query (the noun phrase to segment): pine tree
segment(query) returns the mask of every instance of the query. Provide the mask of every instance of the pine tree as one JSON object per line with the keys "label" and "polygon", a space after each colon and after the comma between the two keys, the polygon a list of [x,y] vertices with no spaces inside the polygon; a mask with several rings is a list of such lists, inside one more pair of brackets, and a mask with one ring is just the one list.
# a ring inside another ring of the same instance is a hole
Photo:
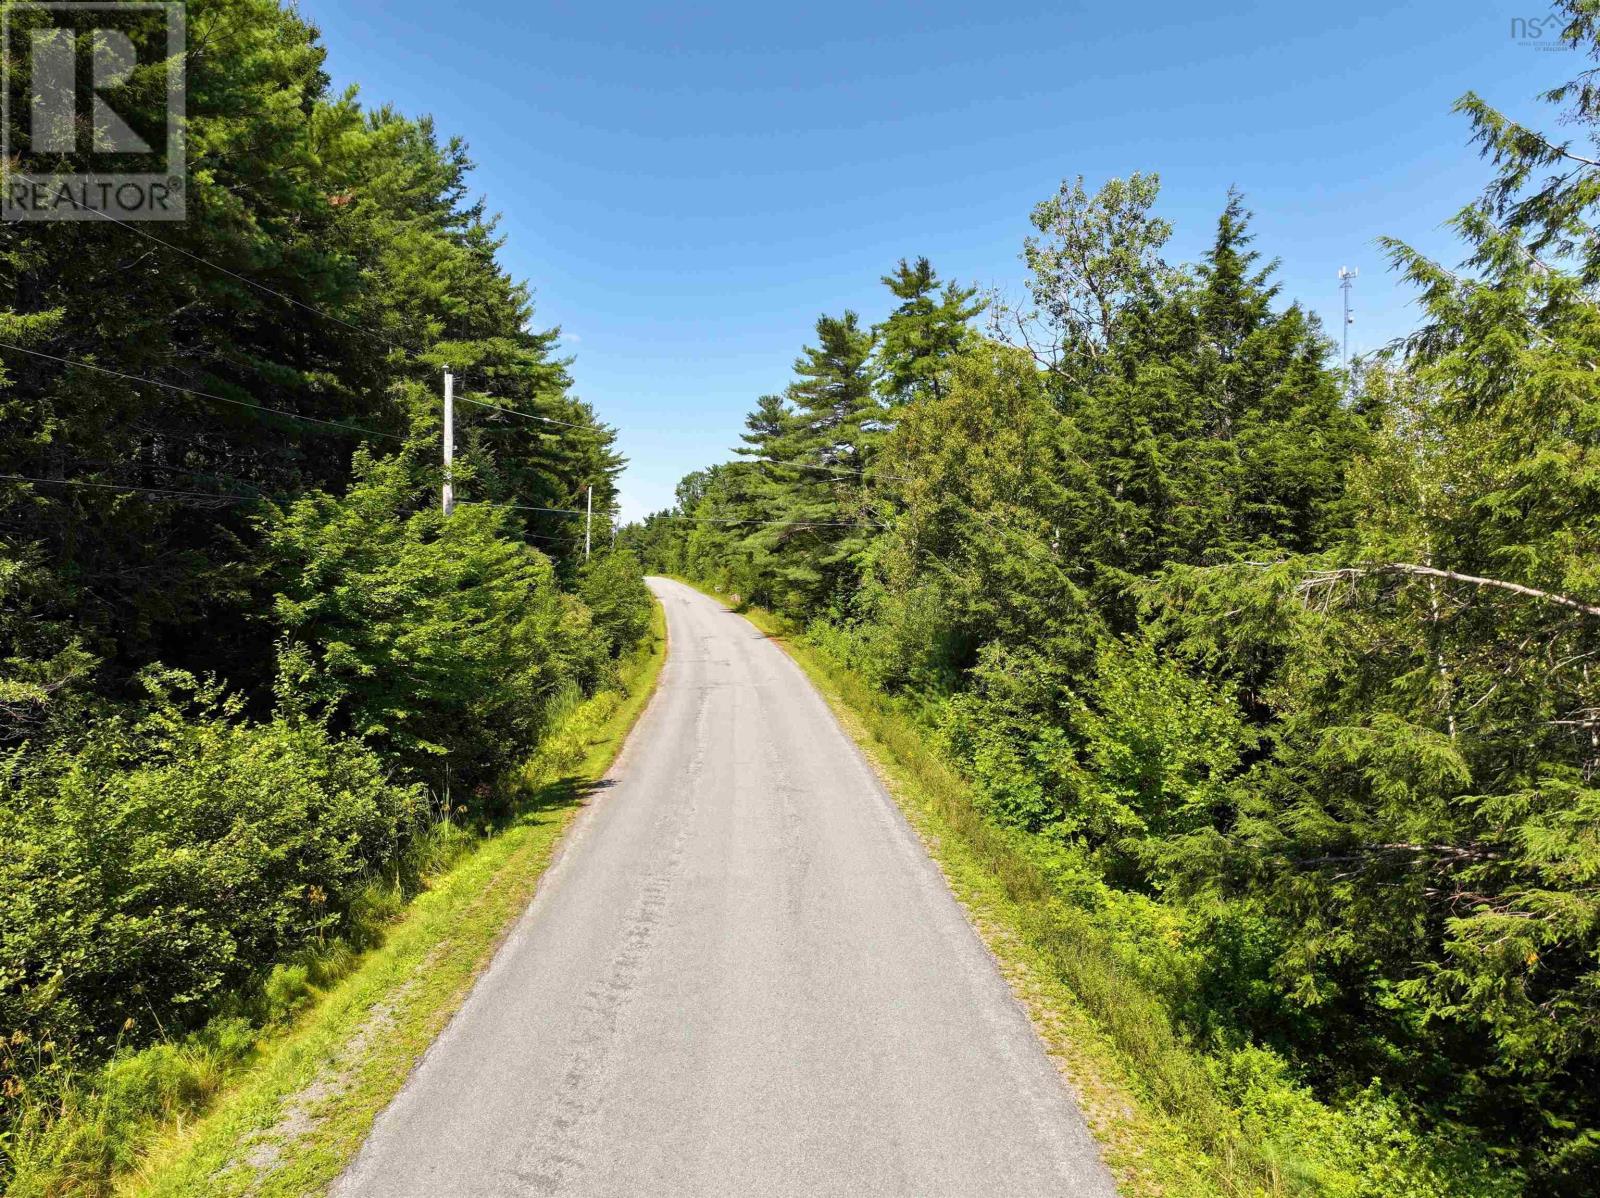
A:
{"label": "pine tree", "polygon": [[962,288],[951,282],[941,284],[927,257],[919,257],[914,265],[901,258],[894,272],[881,278],[900,303],[877,330],[877,351],[880,391],[891,416],[906,405],[925,399],[937,399],[944,393],[944,380],[954,358],[970,344],[974,335],[969,322],[986,308],[984,302],[974,302],[977,288]]}
{"label": "pine tree", "polygon": [[1348,517],[1343,471],[1366,441],[1360,416],[1343,405],[1336,380],[1327,365],[1329,346],[1316,324],[1296,303],[1275,312],[1274,263],[1259,265],[1241,195],[1231,191],[1212,245],[1190,279],[1142,307],[1136,329],[1118,343],[1105,370],[1075,403],[1080,454],[1096,466],[1095,516],[1072,534],[1098,577],[1097,592],[1120,628],[1132,626],[1131,587],[1173,562],[1207,563],[1309,549],[1336,536]]}
{"label": "pine tree", "polygon": [[794,365],[795,379],[786,391],[787,412],[767,399],[752,420],[752,434],[762,438],[763,455],[782,465],[755,467],[776,476],[761,489],[765,519],[786,521],[757,527],[743,538],[740,549],[750,559],[770,563],[770,587],[780,606],[798,614],[817,614],[844,603],[855,590],[873,518],[869,489],[869,470],[885,426],[885,414],[874,385],[872,333],[861,327],[856,313],[847,311],[842,317],[821,316],[816,323],[817,345],[806,347]]}
{"label": "pine tree", "polygon": [[883,425],[884,411],[874,392],[872,358],[874,335],[860,326],[856,313],[847,310],[841,318],[821,316],[816,323],[817,346],[807,346],[794,364],[795,380],[788,389],[788,397],[795,409],[796,425],[805,451],[813,455],[814,464],[853,470],[864,469]]}
{"label": "pine tree", "polygon": [[[226,675],[235,685],[262,692],[276,667],[248,499],[344,490],[358,446],[394,453],[407,439],[439,436],[441,370],[452,367],[466,396],[575,424],[568,429],[459,403],[456,416],[464,498],[570,509],[591,483],[599,511],[609,507],[621,462],[610,431],[573,397],[556,330],[537,330],[529,291],[498,264],[495,219],[469,193],[466,146],[387,108],[365,113],[352,96],[332,93],[315,31],[294,9],[263,0],[216,0],[208,5],[209,51],[188,64],[187,115],[192,172],[188,219],[161,232],[170,249],[108,221],[7,223],[0,231],[0,341],[170,385],[158,386],[0,348],[0,467],[8,474],[103,484],[106,489],[5,481],[7,601],[23,624],[70,625],[80,650],[102,662],[101,682],[112,691],[151,659]],[[64,649],[8,637],[0,656],[20,659],[5,675],[32,676],[35,657]],[[529,539],[547,548],[560,545],[561,517],[522,512]],[[118,491],[122,485],[189,493],[157,500]],[[85,678],[78,657],[66,655],[57,680]],[[219,620],[235,631],[221,641],[194,631]]]}

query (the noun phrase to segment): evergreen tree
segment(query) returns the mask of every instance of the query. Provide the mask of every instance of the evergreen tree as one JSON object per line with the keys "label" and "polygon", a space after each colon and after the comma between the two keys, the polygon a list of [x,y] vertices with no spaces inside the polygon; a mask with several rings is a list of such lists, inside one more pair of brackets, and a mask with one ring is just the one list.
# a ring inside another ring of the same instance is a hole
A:
{"label": "evergreen tree", "polygon": [[[351,94],[332,94],[315,31],[296,11],[266,0],[201,0],[189,7],[190,27],[207,29],[208,51],[188,63],[189,218],[161,231],[170,249],[112,221],[33,222],[0,226],[0,342],[0,393],[0,472],[53,482],[3,482],[5,599],[19,633],[0,648],[4,678],[59,700],[92,677],[114,694],[151,659],[224,675],[251,694],[264,694],[276,666],[252,500],[347,487],[357,447],[392,453],[409,439],[439,436],[441,370],[455,369],[468,396],[580,426],[552,426],[462,403],[457,406],[459,459],[474,470],[464,498],[572,508],[590,483],[601,511],[610,506],[620,465],[611,432],[571,396],[555,330],[537,331],[528,291],[496,263],[500,239],[482,202],[468,199],[466,147],[386,108],[364,113]],[[528,535],[549,548],[561,518],[523,512]],[[70,637],[39,638],[19,630],[35,625],[72,629]],[[195,631],[222,621],[234,631],[221,641]],[[185,493],[160,497],[121,491],[122,485]]]}
{"label": "evergreen tree", "polygon": [[919,257],[914,265],[901,258],[894,272],[881,279],[900,303],[877,330],[877,352],[880,390],[890,416],[906,405],[927,398],[938,399],[944,392],[944,378],[953,360],[973,339],[970,321],[985,309],[984,302],[973,302],[978,290],[940,282],[927,257]]}
{"label": "evergreen tree", "polygon": [[1095,468],[1093,515],[1072,534],[1095,573],[1097,594],[1119,628],[1131,628],[1133,585],[1173,562],[1206,563],[1310,549],[1335,537],[1348,519],[1343,471],[1366,442],[1361,417],[1342,403],[1337,381],[1327,365],[1329,347],[1315,321],[1296,304],[1275,311],[1274,264],[1259,265],[1241,196],[1231,191],[1212,246],[1189,279],[1169,272],[1170,290],[1144,303],[1137,324],[1111,354],[1112,363],[1074,404],[1079,454]]}
{"label": "evergreen tree", "polygon": [[[488,826],[514,800],[516,775],[575,693],[593,693],[642,629],[649,601],[626,554],[578,570],[570,515],[508,508],[575,507],[587,486],[606,511],[621,464],[612,433],[574,395],[555,331],[536,328],[529,290],[500,267],[495,219],[469,192],[466,146],[417,121],[332,91],[316,32],[295,7],[270,0],[189,0],[187,77],[188,217],[149,234],[110,220],[0,224],[0,562],[0,1018],[13,1051],[0,1052],[0,1188],[106,1193],[166,1103],[153,1097],[168,1066],[135,1055],[133,1089],[95,1068],[113,1054],[178,1043],[227,1003],[230,1044],[213,1063],[235,1060],[264,978],[289,955],[370,924],[375,882],[411,888],[462,825]],[[458,374],[456,512],[439,511],[441,371]],[[165,120],[167,61],[150,53],[122,91],[136,122]],[[43,9],[20,3],[7,11],[24,32]],[[81,1117],[110,1103],[122,1111],[109,1125]],[[21,1148],[42,1172],[13,1174]],[[165,36],[159,13],[133,33]]]}
{"label": "evergreen tree", "polygon": [[1063,542],[1063,528],[1088,521],[1083,502],[1087,481],[1081,462],[1074,455],[1071,425],[1050,401],[1044,381],[1024,353],[982,342],[952,364],[942,396],[912,405],[885,442],[882,461],[896,513],[874,547],[864,606],[873,627],[872,671],[885,683],[953,688],[987,643],[1046,645],[1066,658],[1081,653],[1093,636],[1081,584],[1083,573]]}
{"label": "evergreen tree", "polygon": [[[1600,408],[1599,153],[1513,123],[1470,94],[1461,102],[1497,177],[1457,219],[1469,256],[1456,271],[1392,242],[1393,261],[1421,289],[1425,324],[1400,358],[1372,366],[1349,399],[1316,318],[1280,297],[1274,264],[1258,254],[1242,196],[1231,190],[1208,250],[1191,268],[1169,266],[1153,175],[1113,181],[1092,196],[1079,179],[1036,208],[1026,250],[1033,311],[996,313],[1017,341],[1010,349],[963,333],[970,293],[944,289],[922,260],[885,278],[900,305],[878,331],[879,411],[869,401],[868,340],[852,319],[821,322],[786,400],[764,399],[749,420],[747,461],[705,473],[678,510],[772,525],[656,524],[644,531],[671,554],[692,544],[702,578],[734,569],[882,687],[910,692],[973,787],[977,810],[1024,850],[1088,944],[1164,997],[1171,1018],[1257,1118],[1264,1077],[1297,1078],[1314,1089],[1321,1110],[1357,1146],[1336,1165],[1301,1169],[1311,1187],[1353,1193],[1584,1195],[1600,1189]],[[1592,69],[1549,94],[1587,143],[1600,145],[1600,86]],[[1568,41],[1600,56],[1600,1],[1568,0]],[[855,507],[884,526],[825,538],[815,524]]]}
{"label": "evergreen tree", "polygon": [[[1238,790],[1237,823],[1172,843],[1166,856],[1194,885],[1234,896],[1271,920],[1279,938],[1274,980],[1312,1020],[1336,1077],[1386,1073],[1447,1117],[1471,1122],[1524,1170],[1529,1194],[1590,1193],[1600,1177],[1600,1038],[1595,1035],[1599,960],[1600,693],[1591,663],[1600,652],[1600,394],[1589,365],[1600,351],[1600,322],[1587,281],[1597,211],[1588,169],[1469,96],[1463,103],[1498,174],[1482,199],[1455,218],[1469,251],[1461,270],[1446,269],[1400,242],[1388,243],[1395,262],[1420,289],[1427,319],[1398,368],[1373,370],[1367,382],[1384,427],[1351,477],[1352,528],[1318,556],[1215,571],[1168,570],[1174,629],[1193,654],[1257,681],[1273,714],[1275,751]],[[1549,94],[1578,100],[1568,122],[1593,124],[1584,80]],[[1593,38],[1592,5],[1573,5],[1571,36]]]}
{"label": "evergreen tree", "polygon": [[754,467],[773,476],[756,491],[758,519],[784,522],[758,525],[741,539],[741,551],[752,561],[761,561],[771,595],[786,609],[811,615],[846,602],[855,589],[874,517],[869,488],[870,467],[885,426],[885,413],[874,388],[873,333],[861,327],[854,311],[839,317],[821,316],[816,323],[817,345],[806,347],[793,366],[796,377],[786,392],[787,410],[767,397],[750,422],[763,456],[780,465]]}

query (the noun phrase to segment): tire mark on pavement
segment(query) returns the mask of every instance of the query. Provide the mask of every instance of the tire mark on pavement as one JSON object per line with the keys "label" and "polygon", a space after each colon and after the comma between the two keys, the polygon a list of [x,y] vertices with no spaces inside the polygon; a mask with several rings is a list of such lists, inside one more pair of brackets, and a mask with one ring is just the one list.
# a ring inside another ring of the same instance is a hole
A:
{"label": "tire mark on pavement", "polygon": [[622,928],[620,943],[607,972],[587,990],[581,1012],[582,1027],[558,1087],[536,1124],[528,1146],[512,1171],[518,1194],[551,1195],[559,1193],[588,1164],[584,1133],[602,1099],[602,1086],[622,1015],[671,900],[673,888],[681,872],[696,809],[695,795],[709,740],[709,694],[702,691],[695,722],[695,753],[685,769],[683,791],[688,797],[684,803],[669,806],[656,825],[661,842],[671,834],[670,845],[641,888],[639,897]]}

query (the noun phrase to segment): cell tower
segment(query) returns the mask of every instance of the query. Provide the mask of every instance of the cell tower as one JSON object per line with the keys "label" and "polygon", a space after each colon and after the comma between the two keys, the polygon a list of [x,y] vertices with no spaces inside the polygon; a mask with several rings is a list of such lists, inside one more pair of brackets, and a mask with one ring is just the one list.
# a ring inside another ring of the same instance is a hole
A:
{"label": "cell tower", "polygon": [[1351,296],[1353,281],[1358,275],[1358,269],[1341,266],[1338,273],[1340,280],[1340,288],[1343,293],[1343,314],[1344,318],[1343,337],[1343,358],[1347,374],[1347,390],[1353,387],[1353,366],[1350,356],[1350,328],[1354,319],[1351,306]]}

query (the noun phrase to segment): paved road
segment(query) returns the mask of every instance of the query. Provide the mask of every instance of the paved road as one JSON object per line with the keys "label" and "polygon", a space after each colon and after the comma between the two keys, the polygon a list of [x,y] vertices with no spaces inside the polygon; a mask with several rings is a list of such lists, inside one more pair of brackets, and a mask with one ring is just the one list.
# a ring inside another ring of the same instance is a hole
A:
{"label": "paved road", "polygon": [[710,1196],[824,1195],[1001,1196],[1115,1194],[1080,1115],[989,957],[909,827],[799,669],[745,620],[679,583],[651,580],[667,609],[670,651],[658,692],[597,799],[581,817],[533,903],[465,1004],[376,1125],[360,1156],[333,1191],[342,1198],[434,1198],[501,1195]]}

